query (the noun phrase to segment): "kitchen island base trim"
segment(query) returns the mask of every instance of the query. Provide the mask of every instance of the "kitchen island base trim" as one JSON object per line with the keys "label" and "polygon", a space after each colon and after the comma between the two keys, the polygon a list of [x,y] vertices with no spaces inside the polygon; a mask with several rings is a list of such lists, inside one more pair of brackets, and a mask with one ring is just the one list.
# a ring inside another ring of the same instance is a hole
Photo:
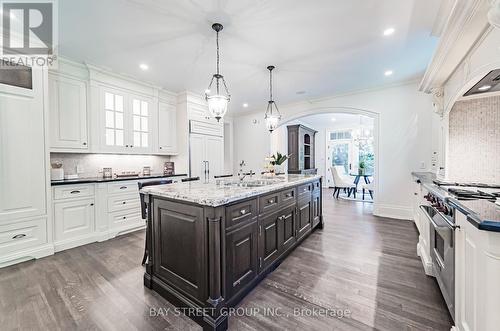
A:
{"label": "kitchen island base trim", "polygon": [[284,260],[314,229],[323,227],[321,181],[320,176],[311,176],[309,182],[291,183],[288,187],[232,202],[226,205],[214,207],[159,196],[152,192],[148,194],[148,230],[151,235],[148,244],[149,257],[144,276],[144,285],[156,292],[176,306],[186,315],[202,326],[206,330],[226,330],[228,323],[227,309],[233,307]]}

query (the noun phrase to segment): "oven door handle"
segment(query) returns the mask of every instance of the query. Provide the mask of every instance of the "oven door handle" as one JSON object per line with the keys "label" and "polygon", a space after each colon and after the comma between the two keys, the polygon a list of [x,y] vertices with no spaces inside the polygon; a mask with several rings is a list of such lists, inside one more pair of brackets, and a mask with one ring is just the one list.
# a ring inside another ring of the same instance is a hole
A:
{"label": "oven door handle", "polygon": [[432,206],[424,205],[420,205],[419,207],[424,213],[428,219],[432,224],[435,228],[442,228],[443,226],[437,224],[429,214],[427,213],[426,208],[430,208],[436,212],[445,222],[446,226],[447,227],[453,230],[454,230],[458,228],[459,230],[460,226],[454,224],[448,221],[448,220],[443,214],[433,207]]}

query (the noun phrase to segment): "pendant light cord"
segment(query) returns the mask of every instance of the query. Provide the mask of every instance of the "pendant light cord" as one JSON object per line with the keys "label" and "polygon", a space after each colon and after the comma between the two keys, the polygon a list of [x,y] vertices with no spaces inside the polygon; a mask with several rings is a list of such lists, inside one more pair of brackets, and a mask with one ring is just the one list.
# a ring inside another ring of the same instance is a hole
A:
{"label": "pendant light cord", "polygon": [[270,101],[274,100],[273,99],[272,88],[272,70],[270,70]]}
{"label": "pendant light cord", "polygon": [[216,67],[216,74],[217,72],[216,82],[217,94],[219,94],[219,71],[220,73],[219,64],[220,59],[219,56],[219,31],[217,31],[216,34],[216,45],[217,53],[216,62],[217,60]]}

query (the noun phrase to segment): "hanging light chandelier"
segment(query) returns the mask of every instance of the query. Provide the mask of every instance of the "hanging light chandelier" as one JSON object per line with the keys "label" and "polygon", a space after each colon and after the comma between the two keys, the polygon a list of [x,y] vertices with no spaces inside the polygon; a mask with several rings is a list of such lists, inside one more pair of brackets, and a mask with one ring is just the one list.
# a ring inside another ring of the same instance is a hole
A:
{"label": "hanging light chandelier", "polygon": [[[217,47],[216,68],[216,74],[213,75],[209,85],[205,93],[205,98],[208,104],[208,109],[211,116],[215,117],[218,121],[224,116],[227,111],[228,104],[230,100],[230,96],[224,77],[220,74],[219,45],[219,32],[223,29],[223,25],[219,23],[214,23],[211,28],[216,31],[216,43]],[[212,94],[211,88],[214,83],[215,80],[215,94]],[[221,83],[225,91],[225,94],[221,93]]]}
{"label": "hanging light chandelier", "polygon": [[[271,132],[276,129],[281,119],[281,115],[276,104],[273,100],[272,87],[272,70],[276,68],[273,66],[268,66],[267,69],[269,70],[270,84],[270,97],[268,103],[267,109],[265,115],[265,122],[267,129]],[[275,108],[275,111],[273,111],[273,108]]]}

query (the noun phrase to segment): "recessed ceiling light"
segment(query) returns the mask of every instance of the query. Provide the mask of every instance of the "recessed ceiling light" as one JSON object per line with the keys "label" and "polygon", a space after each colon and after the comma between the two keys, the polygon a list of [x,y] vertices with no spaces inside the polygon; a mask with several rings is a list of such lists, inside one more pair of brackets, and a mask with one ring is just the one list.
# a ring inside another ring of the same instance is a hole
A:
{"label": "recessed ceiling light", "polygon": [[306,93],[306,91],[305,91],[301,90],[303,91],[297,91],[296,94],[298,95],[302,95]]}
{"label": "recessed ceiling light", "polygon": [[331,118],[331,121],[334,122],[336,121],[336,118],[332,117],[334,118]]}
{"label": "recessed ceiling light", "polygon": [[390,76],[393,75],[393,71],[392,70],[388,70],[384,72],[385,77],[386,76]]}
{"label": "recessed ceiling light", "polygon": [[139,65],[140,69],[141,69],[145,71],[149,69],[149,66],[147,64],[143,63],[142,63]]}
{"label": "recessed ceiling light", "polygon": [[246,108],[249,106],[248,103],[243,103],[243,107]]}
{"label": "recessed ceiling light", "polygon": [[391,27],[392,28],[388,28],[384,30],[383,35],[385,36],[389,36],[395,33],[395,29]]}
{"label": "recessed ceiling light", "polygon": [[484,85],[480,87],[477,89],[480,91],[486,91],[492,88],[492,86],[490,85]]}

